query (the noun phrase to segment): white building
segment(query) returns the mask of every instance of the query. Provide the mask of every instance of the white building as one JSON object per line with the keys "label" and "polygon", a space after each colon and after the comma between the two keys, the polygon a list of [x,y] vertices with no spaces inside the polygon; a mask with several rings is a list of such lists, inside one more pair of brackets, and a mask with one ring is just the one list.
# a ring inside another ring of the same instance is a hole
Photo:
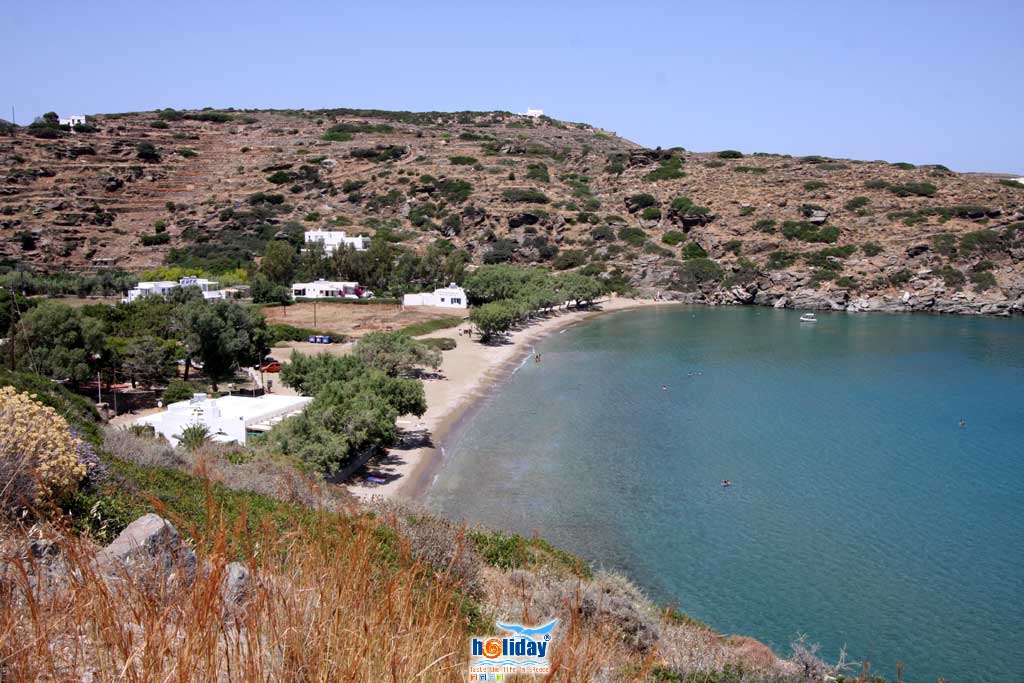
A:
{"label": "white building", "polygon": [[139,282],[136,287],[128,291],[127,296],[122,299],[122,303],[130,303],[143,296],[158,295],[165,295],[173,289],[180,287],[195,286],[202,291],[205,300],[226,298],[224,291],[216,288],[219,283],[208,279],[189,276],[182,278],[178,281],[155,281]]}
{"label": "white building", "polygon": [[402,303],[406,306],[426,306],[467,309],[467,301],[465,291],[452,282],[448,287],[436,289],[431,293],[405,294]]}
{"label": "white building", "polygon": [[292,284],[292,298],[329,299],[335,298],[356,299],[373,297],[373,293],[363,288],[356,282],[350,282],[328,281],[321,278],[313,282]]}
{"label": "white building", "polygon": [[368,249],[370,242],[370,237],[362,236],[349,237],[345,231],[332,231],[314,230],[316,231],[305,231],[305,243],[308,244],[315,242],[319,242],[323,245],[325,253],[329,255],[334,253],[339,247],[346,246],[351,246],[357,251],[362,251]]}
{"label": "white building", "polygon": [[281,420],[301,412],[312,399],[311,397],[266,394],[259,397],[233,396],[210,398],[205,394],[199,393],[188,400],[170,404],[164,411],[138,418],[133,424],[152,427],[175,447],[183,430],[189,426],[202,425],[208,429],[213,440],[219,442],[235,442],[245,445],[248,434],[268,431]]}
{"label": "white building", "polygon": [[544,111],[541,109],[527,108],[526,112],[520,114],[526,116],[533,118],[538,118],[544,115]]}
{"label": "white building", "polygon": [[60,126],[69,126],[73,128],[76,125],[84,125],[87,123],[85,115],[70,115],[66,118],[59,118],[58,121]]}

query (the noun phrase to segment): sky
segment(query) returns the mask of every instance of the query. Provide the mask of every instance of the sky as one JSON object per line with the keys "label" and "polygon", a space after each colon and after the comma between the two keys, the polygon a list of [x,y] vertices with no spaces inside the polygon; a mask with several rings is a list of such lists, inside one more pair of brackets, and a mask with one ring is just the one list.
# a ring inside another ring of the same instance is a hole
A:
{"label": "sky", "polygon": [[557,119],[590,123],[644,145],[710,151],[722,149],[943,164],[956,170],[1024,173],[1024,3],[1017,1],[948,1],[687,2],[571,2],[519,0],[512,2],[312,2],[188,2],[30,2],[3,0],[0,16],[0,116],[24,124],[46,111],[92,114],[174,107],[305,108],[342,107],[437,111],[542,109]]}

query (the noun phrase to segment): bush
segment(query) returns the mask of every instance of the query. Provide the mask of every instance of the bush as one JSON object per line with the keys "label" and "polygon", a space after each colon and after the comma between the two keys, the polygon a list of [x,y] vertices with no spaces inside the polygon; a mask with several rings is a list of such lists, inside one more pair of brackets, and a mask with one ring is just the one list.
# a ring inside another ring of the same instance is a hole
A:
{"label": "bush", "polygon": [[140,236],[140,240],[142,245],[147,247],[152,246],[163,245],[170,242],[170,235],[165,232],[159,232],[155,234],[145,234]]}
{"label": "bush", "polygon": [[591,238],[596,241],[610,241],[615,239],[615,235],[614,231],[610,226],[602,225],[591,230]]}
{"label": "bush", "polygon": [[742,152],[735,150],[724,150],[719,152],[718,152],[717,156],[722,159],[737,159],[745,157]]}
{"label": "bush", "polygon": [[783,250],[776,250],[768,254],[767,267],[772,270],[780,270],[791,266],[796,262],[797,254]]}
{"label": "bush", "polygon": [[206,391],[206,387],[200,383],[175,379],[170,382],[163,393],[162,398],[165,408],[168,404],[192,399],[194,393],[202,393]]}
{"label": "bush", "polygon": [[908,269],[904,268],[890,275],[888,279],[889,283],[895,286],[906,284],[913,278],[913,272]]}
{"label": "bush", "polygon": [[528,188],[519,188],[517,189],[508,189],[503,192],[503,197],[506,201],[522,203],[533,203],[544,204],[549,203],[550,199],[543,193],[537,190]]}
{"label": "bush", "polygon": [[681,216],[705,216],[711,213],[711,210],[707,207],[696,205],[689,197],[683,196],[676,196],[671,203],[671,208],[674,213]]}
{"label": "bush", "polygon": [[586,262],[586,257],[583,251],[579,250],[567,250],[561,252],[555,259],[552,265],[557,270],[564,270],[581,266]]}
{"label": "bush", "polygon": [[957,237],[950,233],[942,233],[932,237],[933,247],[937,253],[950,257],[954,256],[957,252]]}
{"label": "bush", "polygon": [[662,216],[661,210],[657,207],[652,206],[644,209],[641,214],[641,218],[648,221],[655,220],[660,220]]}
{"label": "bush", "polygon": [[418,340],[420,344],[441,351],[448,351],[456,349],[457,344],[456,340],[448,337],[441,337],[439,338],[431,338]]}
{"label": "bush", "polygon": [[149,127],[156,129],[168,129],[169,127],[168,122],[161,120],[157,120],[150,122]]}
{"label": "bush", "polygon": [[280,185],[291,182],[297,178],[296,174],[288,171],[280,170],[267,177],[267,181],[273,184]]}
{"label": "bush", "polygon": [[472,166],[476,165],[478,161],[475,157],[469,156],[453,156],[449,158],[449,162],[453,165],[461,165]]}
{"label": "bush", "polygon": [[1003,178],[998,180],[997,182],[1002,185],[1013,189],[1020,190],[1024,190],[1024,183],[1020,182],[1016,180],[1008,179]]}
{"label": "bush", "polygon": [[916,165],[906,162],[898,162],[891,164],[891,165],[902,170],[912,170],[916,168]]}
{"label": "bush", "polygon": [[901,184],[888,186],[889,191],[901,197],[914,196],[932,197],[936,193],[938,188],[933,184],[925,182],[912,182]]}
{"label": "bush", "polygon": [[85,465],[79,462],[77,450],[81,442],[73,436],[65,419],[49,406],[45,406],[26,393],[20,393],[12,386],[2,386],[0,390],[0,506],[0,511],[10,513],[24,509],[25,505],[40,508],[48,508],[60,502],[76,491],[79,481],[88,473]]}
{"label": "bush", "polygon": [[663,243],[673,246],[680,244],[686,239],[686,235],[684,232],[676,230],[669,230],[661,238]]}
{"label": "bush", "polygon": [[887,181],[880,179],[873,179],[865,182],[865,188],[870,189],[887,189],[891,186]]}
{"label": "bush", "polygon": [[728,252],[738,256],[741,252],[742,248],[742,241],[737,239],[727,241],[723,246],[725,250]]}
{"label": "bush", "polygon": [[682,163],[682,159],[677,157],[671,157],[661,162],[660,168],[645,175],[644,180],[651,182],[681,178],[686,175],[681,169]]}
{"label": "bush", "polygon": [[527,166],[526,178],[541,181],[539,182],[550,183],[550,176],[547,165],[541,163],[532,163]]}
{"label": "bush", "polygon": [[856,211],[865,207],[870,203],[870,198],[863,196],[856,196],[844,203],[844,208],[849,211]]}
{"label": "bush", "polygon": [[771,233],[775,232],[776,222],[774,219],[766,218],[765,219],[761,219],[755,222],[754,229],[766,233]]}
{"label": "bush", "polygon": [[737,166],[733,170],[738,173],[754,174],[759,175],[767,173],[767,168],[761,167]]}
{"label": "bush", "polygon": [[674,284],[683,291],[693,291],[702,285],[716,282],[722,279],[723,272],[720,266],[709,258],[696,258],[684,262],[682,266],[676,271]]}
{"label": "bush", "polygon": [[467,181],[459,179],[445,179],[437,183],[436,188],[439,194],[448,201],[454,203],[462,203],[469,197],[473,190],[473,186]]}
{"label": "bush", "polygon": [[176,151],[181,157],[186,158],[192,158],[198,155],[194,150],[187,148],[181,148]]}
{"label": "bush", "polygon": [[995,277],[992,273],[987,270],[978,271],[976,266],[974,271],[970,274],[970,280],[974,285],[975,291],[982,292],[994,287],[997,285]]}
{"label": "bush", "polygon": [[804,183],[803,188],[807,191],[813,191],[827,187],[827,183],[820,181],[811,181]]}
{"label": "bush", "polygon": [[829,226],[820,228],[811,223],[803,221],[785,221],[782,226],[782,234],[788,239],[793,239],[808,242],[814,242],[835,243],[838,239],[840,232],[839,228],[834,226]]}
{"label": "bush", "polygon": [[618,235],[619,239],[626,242],[632,246],[637,247],[643,246],[647,239],[647,235],[642,229],[630,227],[624,227],[619,230]]}
{"label": "bush", "polygon": [[630,210],[634,212],[649,207],[654,206],[657,202],[656,198],[652,195],[648,193],[638,193],[627,198],[626,202]]}
{"label": "bush", "polygon": [[875,242],[866,242],[860,247],[865,256],[872,257],[880,254],[883,250],[881,246]]}
{"label": "bush", "polygon": [[321,137],[321,140],[332,142],[347,142],[353,140],[353,135],[346,132],[329,132],[324,133]]}
{"label": "bush", "polygon": [[516,247],[515,243],[509,240],[502,239],[494,242],[489,250],[484,254],[483,259],[484,263],[489,264],[495,264],[510,261],[512,258]]}
{"label": "bush", "polygon": [[947,264],[935,272],[943,281],[946,287],[954,288],[959,290],[966,281],[966,277],[963,272]]}
{"label": "bush", "polygon": [[141,142],[136,145],[136,154],[139,159],[149,162],[159,162],[161,157],[156,147],[151,142]]}
{"label": "bush", "polygon": [[705,258],[707,254],[705,250],[701,246],[695,242],[688,242],[682,250],[682,257],[684,260],[699,259]]}

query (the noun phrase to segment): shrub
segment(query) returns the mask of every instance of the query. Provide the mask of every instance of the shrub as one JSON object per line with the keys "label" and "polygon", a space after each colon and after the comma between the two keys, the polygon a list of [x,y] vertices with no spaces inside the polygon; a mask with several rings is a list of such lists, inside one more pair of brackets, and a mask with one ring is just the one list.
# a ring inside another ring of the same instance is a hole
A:
{"label": "shrub", "polygon": [[925,182],[910,182],[901,184],[888,186],[889,191],[901,197],[912,196],[920,196],[929,197],[934,196],[938,188],[933,184]]}
{"label": "shrub", "polygon": [[596,241],[610,241],[615,239],[615,235],[614,231],[610,226],[602,225],[591,230],[591,238]]}
{"label": "shrub", "polygon": [[157,120],[150,122],[149,127],[156,129],[168,129],[169,127],[168,122],[161,120]]}
{"label": "shrub", "polygon": [[906,162],[897,162],[890,164],[893,166],[902,170],[912,170],[916,168],[916,165]]}
{"label": "shrub", "polygon": [[829,171],[844,170],[850,168],[847,164],[836,162],[829,162],[827,163],[823,163],[817,166],[821,170]]}
{"label": "shrub", "polygon": [[175,379],[170,382],[161,397],[165,407],[169,404],[191,399],[195,393],[202,393],[206,391],[206,387],[200,383]]}
{"label": "shrub", "polygon": [[738,173],[754,174],[758,174],[758,175],[767,173],[767,168],[761,167],[740,166],[736,166],[733,170]]}
{"label": "shrub", "polygon": [[683,291],[693,291],[702,285],[716,282],[722,279],[723,272],[720,266],[712,260],[707,258],[695,258],[684,262],[676,272],[675,277],[675,284]]}
{"label": "shrub", "polygon": [[997,182],[1002,185],[1008,187],[1018,190],[1024,190],[1024,183],[1020,182],[1016,180],[1007,179],[1003,178],[998,180]]}
{"label": "shrub", "polygon": [[895,286],[897,286],[908,283],[913,277],[913,272],[908,269],[904,268],[890,275],[888,278],[889,283]]}
{"label": "shrub", "polygon": [[827,187],[827,183],[820,181],[809,181],[803,184],[804,190],[809,191],[814,191],[822,188]]}
{"label": "shrub", "polygon": [[766,233],[771,233],[775,232],[776,222],[774,219],[766,218],[765,219],[761,219],[755,222],[754,229]]}
{"label": "shrub", "polygon": [[887,181],[880,179],[873,179],[865,182],[865,188],[870,189],[887,189],[891,186]]}
{"label": "shrub", "polygon": [[947,264],[934,273],[943,280],[945,286],[956,289],[960,289],[966,281],[966,277],[963,272]]}
{"label": "shrub", "polygon": [[872,257],[880,254],[883,250],[881,246],[875,242],[866,242],[860,247],[865,256]]}
{"label": "shrub", "polygon": [[710,214],[711,210],[707,207],[696,205],[689,197],[683,196],[677,196],[672,201],[670,206],[673,212],[679,215],[691,216],[698,215],[702,216]]}
{"label": "shrub", "polygon": [[661,208],[656,207],[652,206],[644,209],[641,214],[641,218],[648,221],[655,220],[660,220],[662,216]]}
{"label": "shrub", "polygon": [[136,154],[139,159],[150,162],[160,162],[161,157],[156,147],[151,142],[141,142],[136,145]]}
{"label": "shrub", "polygon": [[282,170],[278,170],[271,175],[267,177],[267,181],[273,184],[279,185],[289,183],[296,179],[296,174],[294,173]]}
{"label": "shrub", "polygon": [[978,271],[976,267],[969,277],[974,286],[975,291],[982,292],[994,287],[997,285],[995,277],[992,273],[987,270]]}
{"label": "shrub", "polygon": [[768,258],[767,265],[770,270],[778,270],[792,266],[796,262],[797,254],[783,250],[776,250],[768,254]]}
{"label": "shrub", "polygon": [[162,220],[154,221],[154,231],[157,233],[162,233],[166,231],[166,222]]}
{"label": "shrub", "polygon": [[507,189],[503,191],[503,198],[508,202],[547,204],[551,200],[543,193],[537,190],[529,188],[519,188],[515,189]]}
{"label": "shrub", "polygon": [[555,259],[552,265],[557,270],[564,270],[577,267],[583,265],[586,260],[586,256],[582,250],[564,250]]}
{"label": "shrub", "polygon": [[619,239],[626,242],[632,246],[637,247],[643,246],[647,239],[646,233],[642,229],[630,227],[624,227],[619,230],[618,235]]}
{"label": "shrub", "polygon": [[702,258],[706,258],[707,254],[705,250],[701,246],[695,242],[688,242],[682,250],[682,259],[687,260]]}
{"label": "shrub", "polygon": [[461,165],[472,166],[476,165],[478,161],[475,157],[469,156],[453,156],[449,158],[449,162],[453,165]]}
{"label": "shrub", "polygon": [[506,262],[512,259],[516,246],[515,243],[508,240],[501,239],[494,242],[488,252],[484,253],[483,260],[485,264],[492,264]]}
{"label": "shrub", "polygon": [[330,131],[325,133],[321,136],[321,140],[332,142],[347,142],[353,140],[353,135],[346,132],[332,132]]}
{"label": "shrub", "polygon": [[651,182],[681,178],[686,175],[681,169],[682,163],[682,159],[674,156],[662,161],[660,167],[644,176],[644,180]]}
{"label": "shrub", "polygon": [[541,181],[539,182],[550,183],[550,176],[547,165],[541,163],[532,163],[527,166],[526,178]]}
{"label": "shrub", "polygon": [[793,239],[808,242],[816,242],[835,243],[838,239],[840,231],[838,227],[830,226],[820,228],[811,223],[803,221],[785,221],[782,226],[782,233],[788,239]]}
{"label": "shrub", "polygon": [[849,276],[842,276],[835,280],[836,285],[842,288],[847,289],[852,289],[857,287],[855,279]]}
{"label": "shrub", "polygon": [[738,256],[741,252],[742,248],[742,241],[737,239],[727,241],[723,246],[725,250],[728,252]]}
{"label": "shrub", "polygon": [[87,473],[86,466],[78,461],[77,449],[81,442],[73,436],[65,419],[52,408],[42,404],[26,393],[19,393],[13,386],[2,386],[0,390],[0,503],[2,511],[7,512],[23,509],[24,505],[47,508],[61,501],[76,490],[79,482]]}
{"label": "shrub", "polygon": [[865,207],[870,203],[870,198],[863,196],[856,196],[847,201],[844,205],[844,208],[849,211],[856,211]]}
{"label": "shrub", "polygon": [[1000,234],[994,230],[988,229],[981,230],[965,233],[960,237],[959,250],[965,256],[976,252],[984,254],[1000,252],[1004,246],[1002,238]]}
{"label": "shrub", "polygon": [[170,242],[170,235],[165,232],[159,232],[155,234],[145,234],[140,236],[140,241],[143,246],[155,246],[167,244]]}
{"label": "shrub", "polygon": [[657,201],[655,197],[648,193],[638,193],[627,198],[626,202],[631,211],[637,211],[655,205]]}
{"label": "shrub", "polygon": [[751,206],[745,206],[740,209],[739,216],[747,216],[752,215],[755,211],[755,207]]}
{"label": "shrub", "polygon": [[724,150],[719,152],[718,152],[717,156],[722,159],[737,159],[745,157],[742,152],[735,150]]}
{"label": "shrub", "polygon": [[181,148],[177,150],[178,154],[184,158],[192,158],[198,155],[193,149],[187,148]]}
{"label": "shrub", "polygon": [[661,239],[663,243],[673,246],[680,244],[686,239],[686,235],[684,232],[676,230],[670,230],[663,235]]}
{"label": "shrub", "polygon": [[801,162],[812,164],[820,164],[828,162],[827,158],[817,155],[810,155],[799,158]]}
{"label": "shrub", "polygon": [[945,256],[950,257],[954,256],[957,252],[957,238],[954,234],[948,233],[942,233],[933,236],[932,240],[933,246],[936,252]]}

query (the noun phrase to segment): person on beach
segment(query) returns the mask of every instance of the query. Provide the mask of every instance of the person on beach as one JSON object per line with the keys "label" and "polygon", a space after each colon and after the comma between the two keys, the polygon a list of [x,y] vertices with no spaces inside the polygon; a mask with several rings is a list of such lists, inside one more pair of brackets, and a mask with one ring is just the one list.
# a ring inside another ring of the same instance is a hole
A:
{"label": "person on beach", "polygon": [[536,354],[535,357],[535,363],[538,364],[541,362],[541,356],[540,354]]}

